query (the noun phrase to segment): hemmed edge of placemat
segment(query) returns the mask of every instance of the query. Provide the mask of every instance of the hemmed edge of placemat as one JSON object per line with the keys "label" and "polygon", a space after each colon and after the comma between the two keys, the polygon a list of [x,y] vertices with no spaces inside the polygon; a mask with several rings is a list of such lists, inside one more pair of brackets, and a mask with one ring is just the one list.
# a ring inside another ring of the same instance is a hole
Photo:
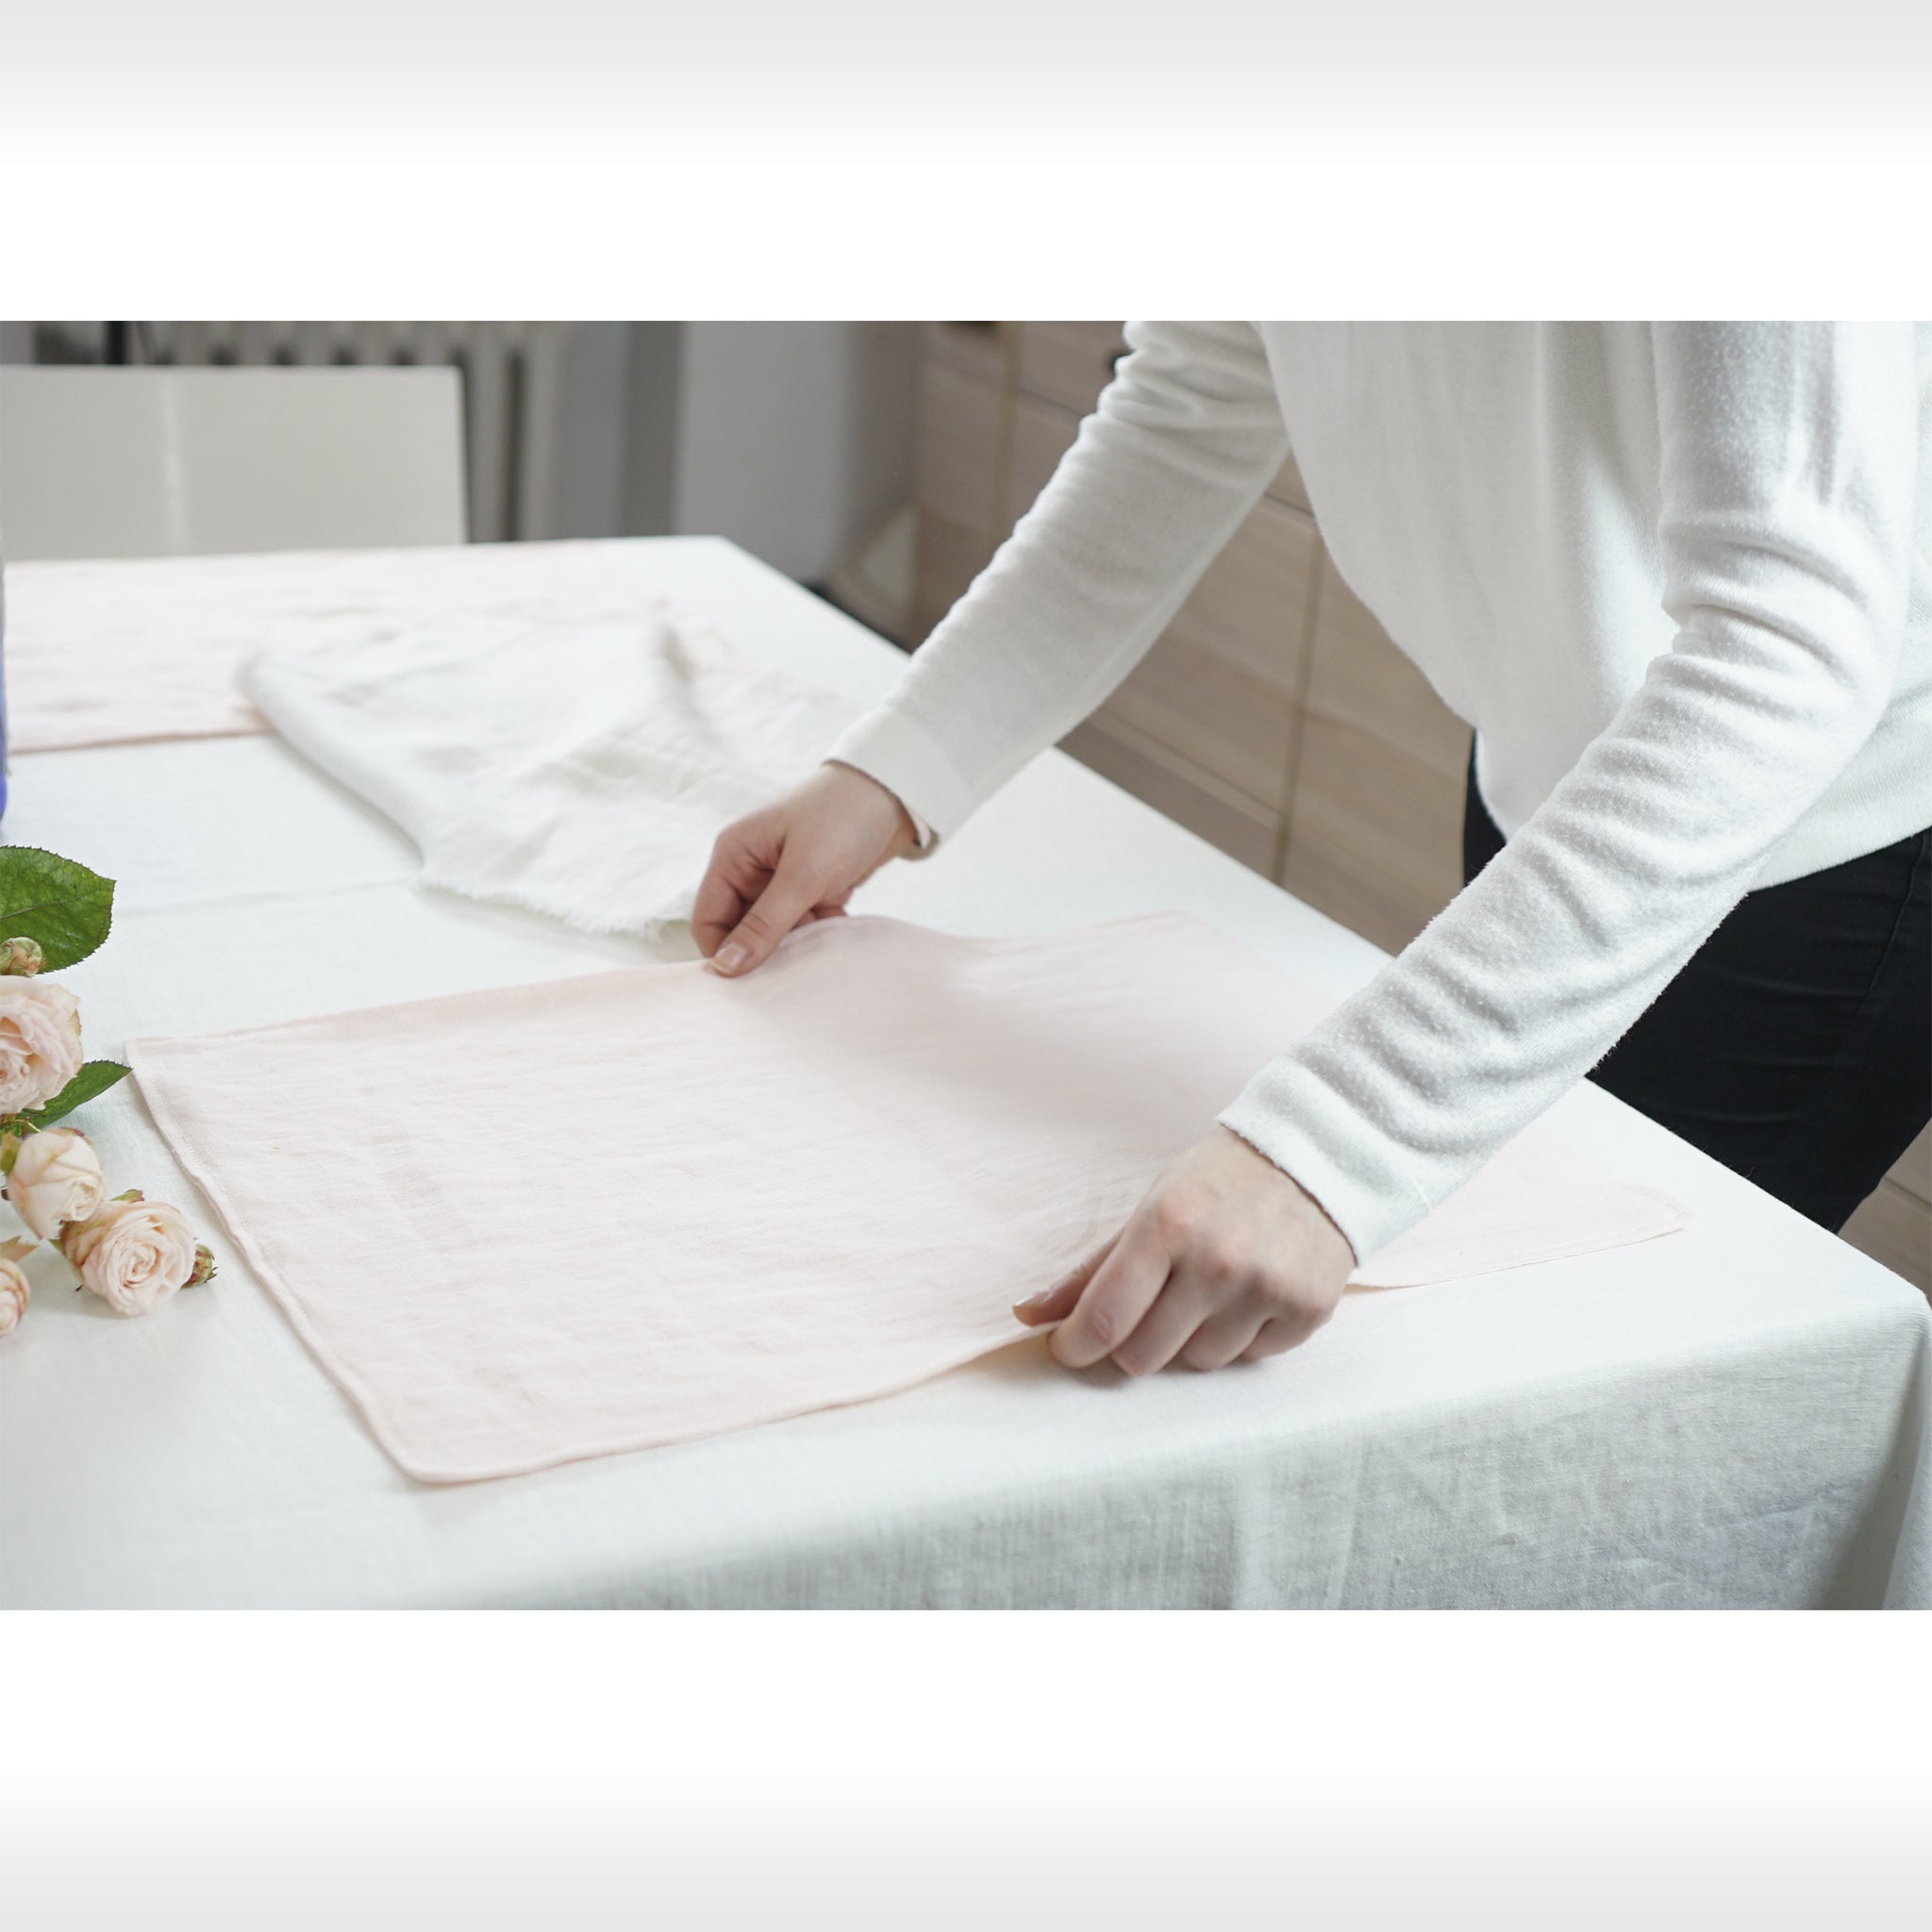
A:
{"label": "hemmed edge of placemat", "polygon": [[[1600,1232],[1583,1237],[1555,1238],[1542,1245],[1532,1244],[1520,1258],[1464,1272],[1431,1275],[1424,1280],[1377,1281],[1350,1279],[1349,1291],[1384,1292],[1417,1287],[1428,1287],[1511,1273],[1519,1269],[1640,1245],[1684,1231],[1692,1220],[1688,1210],[1672,1197],[1648,1186],[1600,1174],[1606,1183],[1651,1203],[1670,1219],[1657,1225],[1607,1238]],[[1459,1244],[1446,1241],[1415,1251],[1420,1257],[1434,1253],[1448,1256]],[[1374,1256],[1364,1266],[1374,1268]]]}

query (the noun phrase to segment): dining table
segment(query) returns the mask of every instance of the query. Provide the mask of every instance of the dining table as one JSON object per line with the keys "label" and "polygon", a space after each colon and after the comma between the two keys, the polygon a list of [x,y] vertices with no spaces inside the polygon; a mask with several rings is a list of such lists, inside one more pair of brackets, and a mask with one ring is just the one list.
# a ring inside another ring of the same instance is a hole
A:
{"label": "dining table", "polygon": [[[26,1320],[0,1343],[0,1604],[9,1607],[1932,1607],[1932,1307],[1916,1288],[1585,1080],[1545,1116],[1547,1129],[1601,1170],[1674,1199],[1686,1224],[1658,1240],[1420,1287],[1354,1293],[1303,1347],[1216,1374],[1063,1370],[1036,1335],[900,1393],[720,1435],[487,1481],[424,1483],[393,1464],[258,1279],[125,1080],[77,1113],[112,1175],[180,1206],[216,1252],[218,1276],[141,1321],[41,1282]],[[267,729],[15,752],[4,837],[76,859],[117,881],[113,931],[101,950],[59,977],[80,997],[91,1050],[696,957],[687,928],[655,941],[599,935],[424,886],[408,838]],[[891,866],[859,892],[858,908],[968,937],[1041,934],[1165,911],[1190,913],[1340,999],[1374,978],[1388,956],[1058,749],[1031,762],[929,860]],[[758,662],[858,706],[888,692],[907,660],[896,645],[722,538],[626,538],[641,575]],[[518,1109],[506,1158],[568,1132],[533,1092]]]}

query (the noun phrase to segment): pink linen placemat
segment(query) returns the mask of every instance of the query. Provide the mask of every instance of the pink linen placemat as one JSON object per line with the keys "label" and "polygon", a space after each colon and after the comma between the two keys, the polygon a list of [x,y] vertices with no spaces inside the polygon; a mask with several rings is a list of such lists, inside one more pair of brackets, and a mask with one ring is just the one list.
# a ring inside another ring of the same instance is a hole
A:
{"label": "pink linen placemat", "polygon": [[[1088,1253],[1124,1218],[1164,1161],[1200,1136],[1255,1067],[1322,1017],[1327,999],[1192,918],[1174,913],[1037,939],[965,941],[879,917],[826,921],[799,931],[756,976],[727,983],[694,964],[656,966],[199,1038],[136,1042],[130,1057],[155,1119],[272,1293],[406,1473],[430,1482],[492,1477],[713,1433],[894,1392],[1024,1337],[1008,1306]],[[1644,1240],[1683,1224],[1672,1203],[1600,1174],[1535,1130],[1357,1274],[1361,1287],[1413,1285]]]}
{"label": "pink linen placemat", "polygon": [[576,541],[375,550],[128,559],[30,560],[7,567],[7,689],[10,746],[19,752],[268,731],[270,724],[235,686],[237,667],[255,652],[359,644],[466,614],[566,622],[634,615],[659,603],[647,543]]}

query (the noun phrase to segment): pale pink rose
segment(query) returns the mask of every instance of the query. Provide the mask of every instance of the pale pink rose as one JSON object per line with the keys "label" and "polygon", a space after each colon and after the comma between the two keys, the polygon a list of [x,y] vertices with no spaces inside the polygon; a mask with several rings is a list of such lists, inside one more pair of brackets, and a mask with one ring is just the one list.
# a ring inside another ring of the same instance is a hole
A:
{"label": "pale pink rose", "polygon": [[146,1202],[131,1190],[130,1194],[108,1202],[88,1221],[69,1224],[60,1236],[60,1249],[80,1275],[81,1283],[124,1316],[144,1315],[185,1285],[197,1271],[198,1257],[193,1237],[179,1210],[166,1204]]}
{"label": "pale pink rose", "polygon": [[105,1180],[101,1164],[86,1134],[71,1128],[57,1126],[24,1135],[5,1188],[6,1196],[27,1227],[42,1240],[55,1240],[63,1224],[90,1218],[100,1207],[105,1197]]}
{"label": "pale pink rose", "polygon": [[26,1278],[16,1260],[0,1257],[0,1337],[10,1333],[24,1318],[30,1297],[30,1289]]}
{"label": "pale pink rose", "polygon": [[44,979],[0,975],[0,1113],[11,1113],[40,1106],[58,1093],[79,1072],[83,1058],[76,998],[63,987]]}

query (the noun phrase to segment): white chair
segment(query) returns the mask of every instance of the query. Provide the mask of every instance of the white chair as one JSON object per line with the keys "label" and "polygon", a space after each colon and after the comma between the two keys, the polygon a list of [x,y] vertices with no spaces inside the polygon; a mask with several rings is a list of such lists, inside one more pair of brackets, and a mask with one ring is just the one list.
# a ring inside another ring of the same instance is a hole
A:
{"label": "white chair", "polygon": [[130,557],[461,543],[466,536],[460,380],[454,368],[125,368],[0,366],[0,555],[8,559]]}

